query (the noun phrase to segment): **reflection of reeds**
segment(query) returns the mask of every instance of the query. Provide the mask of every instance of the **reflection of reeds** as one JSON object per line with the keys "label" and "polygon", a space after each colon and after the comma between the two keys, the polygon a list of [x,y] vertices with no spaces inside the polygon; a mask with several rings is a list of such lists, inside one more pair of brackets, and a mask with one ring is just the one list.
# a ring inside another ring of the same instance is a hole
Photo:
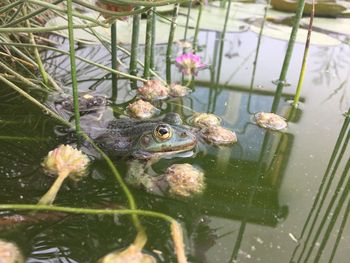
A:
{"label": "reflection of reeds", "polygon": [[[251,185],[251,190],[248,197],[246,202],[245,209],[249,210],[253,206],[253,202],[259,190],[259,186],[263,180],[265,180],[267,176],[272,177],[272,185],[277,185],[281,181],[280,174],[283,160],[288,154],[286,151],[289,145],[288,138],[285,134],[281,133],[280,136],[275,137],[267,130],[264,135],[257,163],[257,168],[254,176],[254,180]],[[229,262],[236,262],[242,242],[244,237],[244,233],[248,223],[248,218],[243,218],[234,245]],[[278,139],[278,143],[276,149],[272,155],[273,156],[271,160],[266,160],[267,155],[268,152],[271,151],[271,147],[275,139]]]}
{"label": "reflection of reeds", "polygon": [[220,34],[220,38],[219,40],[220,44],[219,51],[219,57],[218,68],[216,74],[216,88],[219,84],[221,74],[221,70],[222,62],[223,57],[224,43],[227,27],[227,25],[230,13],[231,8],[231,4],[232,0],[228,0],[228,4],[226,12],[225,20],[223,28],[223,30]]}
{"label": "reflection of reeds", "polygon": [[[346,152],[350,137],[350,131],[349,126],[350,122],[349,109],[340,132],[319,188],[313,204],[307,217],[299,238],[300,241],[304,243],[298,258],[296,262],[307,262],[316,248],[315,247],[316,243],[322,232],[325,230],[323,237],[315,257],[314,262],[318,262],[330,236],[330,234],[335,224],[342,209],[350,188],[350,179],[348,173],[350,166],[350,159],[348,160],[336,186],[335,190],[330,192],[331,187],[336,179],[337,172]],[[341,224],[341,228],[338,234],[337,240],[333,248],[331,259],[335,256],[335,253],[339,243],[342,232],[346,223],[345,216]],[[299,243],[294,250],[290,261],[295,262],[294,258],[296,257],[298,251],[301,247],[301,243]],[[326,206],[326,200],[331,198],[320,222],[318,222],[321,211]],[[327,226],[327,220],[331,215],[331,219]],[[307,250],[307,254],[304,259],[302,258]],[[314,229],[319,226],[314,234]],[[303,241],[305,233],[306,236],[305,241]],[[343,182],[348,178],[346,183]],[[333,195],[329,196],[331,192]],[[306,232],[309,227],[307,235]],[[338,200],[339,193],[340,196]]]}
{"label": "reflection of reeds", "polygon": [[260,47],[262,35],[264,29],[267,13],[268,7],[270,4],[271,0],[268,0],[265,7],[264,15],[263,19],[259,33],[256,49],[255,56],[253,64],[253,69],[252,74],[249,91],[249,95],[247,105],[247,112],[251,114],[252,113],[250,107],[251,100],[254,83],[256,70]]}

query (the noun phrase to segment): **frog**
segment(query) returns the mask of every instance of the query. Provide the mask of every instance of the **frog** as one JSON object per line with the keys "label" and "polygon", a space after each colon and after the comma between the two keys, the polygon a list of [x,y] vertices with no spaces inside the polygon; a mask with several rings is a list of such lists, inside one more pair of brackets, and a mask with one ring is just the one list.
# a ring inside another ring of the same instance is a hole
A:
{"label": "frog", "polygon": [[107,124],[107,127],[102,134],[95,139],[98,145],[110,155],[118,157],[130,157],[138,159],[158,159],[167,156],[189,151],[193,150],[197,144],[197,136],[192,132],[190,127],[183,125],[181,118],[177,113],[169,113],[162,117],[148,120],[139,120],[128,118],[119,119],[111,121]]}

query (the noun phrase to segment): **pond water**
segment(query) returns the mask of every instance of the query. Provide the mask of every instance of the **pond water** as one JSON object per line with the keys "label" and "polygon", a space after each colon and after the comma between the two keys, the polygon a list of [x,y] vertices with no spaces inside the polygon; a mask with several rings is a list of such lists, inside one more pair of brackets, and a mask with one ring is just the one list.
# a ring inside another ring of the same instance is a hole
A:
{"label": "pond water", "polygon": [[[202,144],[194,156],[160,160],[153,168],[160,173],[173,163],[191,163],[205,172],[206,188],[203,195],[186,200],[150,194],[141,189],[131,188],[139,208],[162,212],[176,218],[182,224],[189,262],[315,262],[347,262],[350,246],[349,205],[349,149],[346,145],[350,132],[349,126],[342,126],[348,118],[343,115],[349,107],[350,47],[346,44],[335,46],[311,46],[300,107],[294,112],[288,101],[293,98],[301,64],[303,45],[296,44],[287,80],[292,85],[284,87],[278,113],[288,119],[288,129],[282,132],[274,132],[260,128],[252,122],[252,115],[260,110],[270,112],[276,86],[271,82],[279,77],[287,42],[263,36],[256,64],[255,58],[258,35],[250,31],[226,34],[220,76],[216,68],[213,74],[207,69],[200,71],[193,84],[193,92],[186,97],[161,102],[163,113],[172,111],[180,114],[185,121],[195,112],[214,113],[222,118],[223,126],[237,132],[238,143],[224,147]],[[5,86],[0,91],[0,203],[35,203],[47,190],[53,181],[44,174],[40,164],[44,156],[57,145],[72,141],[62,126]],[[0,237],[16,242],[30,262],[93,262],[111,251],[128,246],[134,240],[135,232],[128,216],[96,216],[70,215],[53,213],[38,220],[34,216],[22,224],[9,224],[0,218]],[[88,176],[81,182],[66,182],[55,200],[58,205],[89,207],[119,207],[126,204],[126,199],[103,160],[93,155],[93,162]],[[146,226],[149,239],[145,250],[157,257],[160,262],[176,262],[167,224],[157,219],[142,217],[142,223]],[[78,61],[79,90],[110,96],[111,79],[107,73]],[[64,86],[70,87],[69,58],[50,52],[43,54],[47,70]],[[126,103],[134,98],[135,94],[126,80],[119,80],[117,101],[102,114],[103,121],[118,118]],[[199,37],[200,53],[206,63],[220,65],[219,58],[213,59],[218,52],[218,32],[202,31]],[[109,53],[101,46],[84,46],[77,49],[78,55],[109,65]],[[165,46],[158,46],[158,71],[163,75]],[[126,161],[114,159],[122,175],[126,173]],[[44,102],[50,103],[46,94],[34,90],[30,92]],[[181,75],[174,66],[172,73],[173,81],[181,81]],[[336,149],[337,138],[345,138]],[[5,216],[11,212],[0,212]],[[67,48],[64,42],[61,48]]]}

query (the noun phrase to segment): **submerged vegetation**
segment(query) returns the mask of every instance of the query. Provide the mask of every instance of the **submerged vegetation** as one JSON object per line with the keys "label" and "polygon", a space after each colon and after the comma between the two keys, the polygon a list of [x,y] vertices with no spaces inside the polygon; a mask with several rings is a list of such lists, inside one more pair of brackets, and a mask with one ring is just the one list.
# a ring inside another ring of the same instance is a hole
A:
{"label": "submerged vegetation", "polygon": [[[180,263],[189,262],[201,262],[200,256],[188,259],[187,253],[191,244],[183,235],[192,228],[183,230],[182,217],[167,211],[159,212],[157,207],[137,205],[143,200],[133,190],[139,188],[155,197],[173,199],[177,202],[190,202],[202,195],[208,184],[205,175],[207,171],[196,168],[196,163],[171,164],[160,176],[157,161],[165,156],[186,157],[187,152],[195,153],[198,142],[205,142],[215,149],[228,149],[241,140],[234,131],[224,127],[225,123],[209,109],[215,107],[216,101],[227,83],[223,83],[224,57],[233,58],[236,54],[224,53],[228,33],[250,31],[259,33],[250,90],[252,92],[261,39],[263,35],[288,41],[283,63],[272,99],[266,112],[252,112],[250,108],[251,96],[246,103],[252,122],[266,129],[258,159],[262,160],[272,138],[280,138],[275,151],[283,153],[288,143],[281,134],[288,128],[287,121],[294,123],[300,110],[301,93],[310,45],[335,46],[350,39],[338,38],[324,32],[336,33],[313,17],[324,14],[325,2],[308,4],[301,0],[291,5],[289,1],[269,1],[262,3],[239,3],[231,1],[177,0],[97,0],[2,0],[0,4],[0,82],[9,95],[5,94],[6,101],[0,101],[10,107],[13,100],[27,101],[35,105],[34,113],[48,119],[49,124],[40,120],[35,127],[42,127],[43,137],[32,139],[39,143],[36,172],[43,174],[47,172],[57,176],[51,187],[49,179],[39,191],[42,197],[34,195],[27,200],[1,200],[0,222],[12,224],[42,216],[44,212],[66,218],[69,214],[90,215],[96,218],[111,215],[121,225],[119,215],[128,215],[133,228],[134,239],[116,244],[115,237],[109,239],[108,251],[96,252],[94,262],[151,262],[175,260]],[[56,195],[63,195],[85,186],[83,174],[98,182],[102,177],[105,184],[95,194],[108,185],[113,193],[108,202],[78,203],[79,197],[56,200]],[[283,89],[288,85],[287,78],[294,47],[297,42],[306,44],[294,102],[289,104],[288,111],[282,107]],[[182,99],[196,91],[197,77],[202,72],[209,72],[210,97],[216,100],[209,103],[207,113],[199,112],[184,105]],[[162,226],[165,221],[168,231],[160,231],[159,235],[172,241],[169,255],[146,243],[157,239],[156,233],[147,230],[150,220]],[[208,48],[199,41],[201,30],[215,33],[214,43],[207,43],[216,47],[212,58],[202,50]],[[345,150],[349,136],[343,141],[350,118],[349,111],[345,116],[344,125],[329,164],[332,167],[341,144]],[[240,251],[239,247],[248,217],[244,214],[230,262],[235,262]],[[331,5],[331,16],[345,18],[350,13],[345,3]],[[340,192],[349,168],[347,162],[338,189],[342,196],[333,215],[338,216],[348,192]],[[106,50],[107,56],[94,58],[81,52],[88,45]],[[81,83],[93,75],[96,68],[104,73],[88,90],[81,88]],[[252,193],[247,195],[245,209],[251,209],[258,190],[255,184]],[[320,198],[318,195],[299,239],[304,240],[304,234]],[[14,244],[0,240],[0,262],[7,259],[1,253]],[[104,94],[91,94],[102,81],[109,82]],[[9,136],[0,139],[6,141],[25,142],[33,138]],[[323,239],[315,257],[318,261],[327,242]],[[190,112],[191,116],[184,122],[176,112]],[[305,259],[308,260],[317,241],[315,237]],[[109,115],[116,119],[105,121],[102,117],[110,109]],[[26,124],[20,119],[11,119],[8,123],[14,122],[20,126]],[[8,262],[23,262],[22,256],[17,249],[18,258]],[[116,161],[119,157],[133,159],[121,164]],[[264,168],[259,162],[256,168],[258,177]],[[280,161],[276,156],[271,162],[278,167]],[[331,255],[332,260],[340,240],[340,236]],[[302,16],[311,13],[310,23]],[[97,173],[99,165],[109,168]],[[334,226],[331,221],[326,231],[330,232]],[[339,232],[343,232],[345,224],[343,220]],[[67,176],[80,180],[66,181]],[[300,255],[300,260],[306,250],[306,244]],[[24,112],[24,119],[29,118],[28,112]],[[292,256],[297,255],[299,243]],[[64,63],[69,58],[70,68]],[[318,32],[313,32],[313,22]],[[325,192],[320,203],[325,202]],[[87,167],[94,162],[94,169]],[[332,168],[327,169],[326,178]],[[261,179],[253,179],[253,184]],[[110,174],[114,180],[107,179]]]}

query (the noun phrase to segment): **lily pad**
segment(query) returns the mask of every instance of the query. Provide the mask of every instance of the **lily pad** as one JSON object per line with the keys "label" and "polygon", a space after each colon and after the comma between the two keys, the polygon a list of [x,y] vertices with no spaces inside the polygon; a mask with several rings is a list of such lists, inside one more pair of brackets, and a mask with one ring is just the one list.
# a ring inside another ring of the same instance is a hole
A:
{"label": "lily pad", "polygon": [[[131,44],[132,20],[129,21],[118,21],[117,28],[117,32],[118,42],[125,44]],[[169,35],[170,27],[170,23],[165,23],[158,21],[156,23],[156,44],[167,43]],[[141,20],[140,25],[139,43],[144,45],[146,36],[146,20]],[[176,27],[174,37],[174,41],[178,40],[183,39],[185,28],[183,27]],[[190,28],[187,32],[187,36],[190,37],[194,35],[194,30]]]}
{"label": "lily pad", "polygon": [[[288,41],[291,33],[292,27],[288,26],[282,25],[266,22],[263,32],[263,35],[269,37],[277,39],[282,40]],[[312,32],[311,39],[311,45],[328,46],[334,46],[339,45],[342,43],[337,39],[322,33],[316,32]],[[305,43],[307,36],[307,29],[299,28],[297,33],[296,42],[301,43]],[[258,34],[259,34],[261,26],[261,20],[256,20],[251,26],[250,30]]]}
{"label": "lily pad", "polygon": [[[89,44],[93,44],[100,43],[99,38],[110,41],[110,29],[99,26],[92,29],[74,29],[74,37],[76,41],[85,43]],[[118,43],[127,44],[131,44],[132,19],[126,21],[117,21],[117,39]],[[156,44],[167,43],[169,35],[170,27],[169,23],[164,23],[157,21],[156,24]],[[54,17],[47,22],[46,26],[52,26],[67,25],[67,20],[63,17]],[[139,43],[144,45],[146,34],[145,35],[146,28],[146,20],[141,20],[140,24]],[[175,33],[174,40],[178,40],[183,38],[185,28],[181,27],[176,27]],[[64,30],[58,30],[54,32],[65,37],[68,37],[68,30],[66,29]],[[85,21],[80,19],[74,18],[74,24],[77,25],[85,24]],[[187,32],[187,36],[190,37],[194,35],[194,30],[189,29]]]}
{"label": "lily pad", "polygon": [[[329,32],[347,35],[350,35],[350,18],[314,18],[313,25],[314,30],[321,30]],[[303,18],[301,22],[303,26],[307,27],[309,23],[309,19],[307,18]]]}
{"label": "lily pad", "polygon": [[[222,31],[224,25],[226,13],[226,9],[211,5],[209,6],[203,6],[201,19],[200,24],[200,30]],[[248,13],[254,11],[249,9],[235,9],[231,6],[230,16],[228,20],[227,28],[227,32],[241,32],[245,31],[249,28],[249,24],[241,20],[242,19],[253,16]],[[180,8],[179,15],[177,21],[178,26],[185,27],[187,19],[187,8]],[[189,28],[195,28],[196,26],[199,9],[197,8],[193,8],[190,13],[189,24]],[[246,5],[239,2],[240,6]],[[161,21],[165,22],[165,19],[160,19]],[[241,10],[245,10],[245,14],[243,11]],[[172,17],[168,17],[169,20]]]}
{"label": "lily pad", "polygon": [[[315,14],[320,16],[324,16],[335,17],[340,15],[346,10],[349,8],[349,4],[345,1],[333,1],[327,0],[325,1],[317,1],[315,7]],[[272,5],[274,9],[286,12],[290,12],[295,13],[297,8],[297,0],[271,0],[271,5]],[[303,14],[305,15],[309,15],[310,14],[312,9],[312,5],[311,1],[307,1],[306,0]]]}
{"label": "lily pad", "polygon": [[163,5],[165,6],[160,6],[156,7],[156,11],[159,13],[169,13],[173,11],[174,7],[174,5]]}

